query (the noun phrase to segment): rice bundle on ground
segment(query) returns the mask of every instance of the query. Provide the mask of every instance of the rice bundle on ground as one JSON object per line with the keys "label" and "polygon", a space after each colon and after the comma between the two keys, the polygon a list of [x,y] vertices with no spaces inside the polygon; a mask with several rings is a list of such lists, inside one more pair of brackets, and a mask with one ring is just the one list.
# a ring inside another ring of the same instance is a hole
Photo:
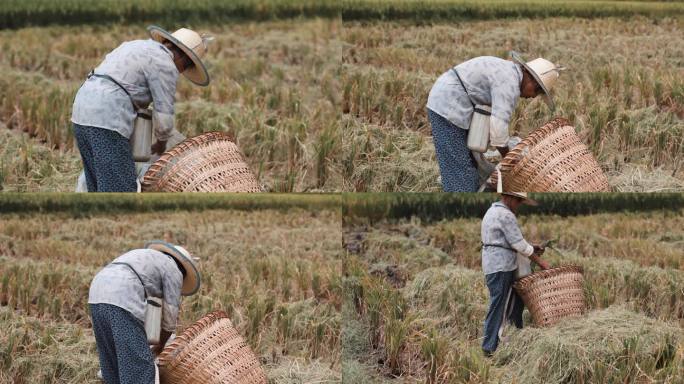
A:
{"label": "rice bundle on ground", "polygon": [[260,188],[255,177],[244,160],[242,155],[230,136],[221,132],[209,132],[192,138],[187,139],[165,153],[151,166],[144,176],[143,185],[143,190],[153,192],[260,192]]}
{"label": "rice bundle on ground", "polygon": [[527,328],[511,333],[509,339],[501,344],[495,356],[495,362],[499,365],[505,365],[507,380],[530,383],[587,383],[672,382],[677,377],[681,377],[681,371],[684,367],[684,342],[680,329],[674,326],[619,307],[610,307],[606,309],[591,312],[586,317],[565,321],[553,327],[545,328]]}
{"label": "rice bundle on ground", "polygon": [[206,315],[186,330],[169,345],[165,349],[159,357],[159,368],[161,382],[168,384],[265,384],[267,380],[257,357],[246,342],[233,326],[231,321],[223,311],[216,311]]}
{"label": "rice bundle on ground", "polygon": [[513,286],[523,300],[530,313],[536,326],[548,326],[554,324],[567,317],[581,315],[587,309],[584,297],[582,267],[574,266],[564,266],[534,273],[517,281]]}
{"label": "rice bundle on ground", "polygon": [[[544,192],[598,192],[611,191],[608,181],[600,166],[589,149],[578,137],[573,126],[565,118],[556,118],[530,134],[511,150],[500,163],[503,191]],[[497,184],[498,174],[494,172],[488,182],[494,189]]]}

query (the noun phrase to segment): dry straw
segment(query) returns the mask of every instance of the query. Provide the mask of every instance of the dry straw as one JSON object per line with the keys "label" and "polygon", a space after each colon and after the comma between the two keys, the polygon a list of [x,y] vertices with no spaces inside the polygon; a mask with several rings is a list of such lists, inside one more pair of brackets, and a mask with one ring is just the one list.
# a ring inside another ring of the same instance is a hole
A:
{"label": "dry straw", "polygon": [[582,315],[586,309],[583,287],[583,268],[578,266],[564,266],[535,273],[519,280],[515,283],[514,287],[523,300],[529,310],[536,325],[542,327],[552,325],[569,316]]}
{"label": "dry straw", "polygon": [[206,315],[188,328],[168,346],[164,350],[159,357],[159,368],[161,382],[168,384],[267,384],[267,379],[257,357],[246,342],[235,329],[225,313],[221,311],[215,311]]}
{"label": "dry straw", "polygon": [[[567,119],[556,118],[530,134],[508,153],[500,163],[503,191],[536,192],[594,192],[611,191],[608,181],[600,166],[589,149],[579,138]],[[496,186],[498,177],[495,171],[488,181],[491,186]]]}
{"label": "dry straw", "polygon": [[244,160],[242,155],[230,136],[221,132],[209,132],[192,138],[188,138],[165,153],[151,166],[144,176],[143,185],[143,190],[147,192],[260,192],[260,188],[255,177]]}

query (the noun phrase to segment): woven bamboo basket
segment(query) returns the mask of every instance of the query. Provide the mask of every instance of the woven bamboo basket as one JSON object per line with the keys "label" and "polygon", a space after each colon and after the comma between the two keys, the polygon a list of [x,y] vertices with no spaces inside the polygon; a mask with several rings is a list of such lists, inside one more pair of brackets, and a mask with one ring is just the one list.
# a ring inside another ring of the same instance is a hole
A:
{"label": "woven bamboo basket", "polygon": [[[600,166],[589,149],[578,137],[573,126],[565,118],[556,118],[533,132],[524,139],[509,152],[500,163],[503,191],[518,192],[610,192],[608,181]],[[496,188],[498,176],[495,171],[488,181],[489,187]]]}
{"label": "woven bamboo basket", "polygon": [[260,192],[260,188],[255,177],[244,160],[238,148],[228,135],[222,132],[209,132],[198,136],[186,139],[162,155],[157,161],[152,164],[144,176],[142,186],[143,191],[150,192]]}
{"label": "woven bamboo basket", "polygon": [[206,315],[188,328],[168,345],[159,356],[159,363],[160,383],[168,384],[267,384],[267,379],[261,367],[258,359],[244,339],[238,333],[225,313],[221,311],[215,311]]}
{"label": "woven bamboo basket", "polygon": [[534,273],[515,282],[514,287],[531,313],[533,321],[537,326],[543,327],[553,325],[565,317],[584,314],[586,307],[583,288],[583,269],[578,266],[564,266]]}

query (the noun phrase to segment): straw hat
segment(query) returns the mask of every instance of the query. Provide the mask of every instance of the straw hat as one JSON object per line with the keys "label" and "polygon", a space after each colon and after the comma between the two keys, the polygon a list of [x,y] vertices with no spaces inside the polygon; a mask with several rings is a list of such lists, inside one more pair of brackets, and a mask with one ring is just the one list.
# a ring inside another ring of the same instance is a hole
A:
{"label": "straw hat", "polygon": [[540,86],[544,92],[544,99],[551,110],[555,110],[555,105],[551,97],[550,91],[558,79],[560,71],[564,70],[567,68],[557,66],[548,60],[541,58],[535,59],[529,62],[525,62],[521,56],[516,51],[511,51],[510,54],[513,60],[523,66],[532,76]]}
{"label": "straw hat", "polygon": [[211,38],[207,36],[201,36],[196,32],[186,28],[179,29],[172,34],[156,25],[152,25],[147,28],[153,40],[162,43],[167,40],[174,44],[186,54],[190,58],[194,65],[186,69],[182,74],[189,80],[194,83],[201,86],[205,86],[209,84],[210,80],[208,73],[201,59],[207,51],[207,43]]}
{"label": "straw hat", "polygon": [[528,194],[525,192],[503,192],[500,194],[505,195],[512,196],[523,200],[523,204],[524,204],[532,206],[537,206],[539,205],[537,201],[528,197]]}
{"label": "straw hat", "polygon": [[201,280],[192,255],[184,248],[180,246],[171,244],[160,240],[154,240],[145,244],[145,248],[156,250],[172,257],[177,261],[185,268],[186,272],[181,290],[181,294],[184,296],[189,296],[195,293],[199,290]]}

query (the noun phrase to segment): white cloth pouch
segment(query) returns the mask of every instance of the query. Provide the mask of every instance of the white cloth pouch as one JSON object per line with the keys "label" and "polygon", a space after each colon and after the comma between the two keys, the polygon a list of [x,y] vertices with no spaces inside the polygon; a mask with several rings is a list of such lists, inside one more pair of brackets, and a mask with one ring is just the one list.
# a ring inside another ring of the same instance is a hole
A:
{"label": "white cloth pouch", "polygon": [[130,138],[129,139],[131,146],[131,150],[135,162],[145,162],[150,160],[153,130],[152,115],[150,110],[144,109],[137,110],[137,116],[134,122],[134,128]]}
{"label": "white cloth pouch", "polygon": [[467,145],[470,150],[476,152],[483,153],[487,151],[488,147],[490,131],[491,107],[486,105],[474,105],[473,112],[469,129],[467,141]]}
{"label": "white cloth pouch", "polygon": [[517,267],[516,272],[516,280],[527,276],[532,273],[531,268],[531,260],[527,257],[521,254],[522,253],[517,253],[516,258]]}
{"label": "white cloth pouch", "polygon": [[148,342],[148,344],[153,345],[159,344],[160,340],[162,313],[162,299],[150,296],[151,297],[147,297],[147,301],[145,315],[145,320],[144,324]]}

